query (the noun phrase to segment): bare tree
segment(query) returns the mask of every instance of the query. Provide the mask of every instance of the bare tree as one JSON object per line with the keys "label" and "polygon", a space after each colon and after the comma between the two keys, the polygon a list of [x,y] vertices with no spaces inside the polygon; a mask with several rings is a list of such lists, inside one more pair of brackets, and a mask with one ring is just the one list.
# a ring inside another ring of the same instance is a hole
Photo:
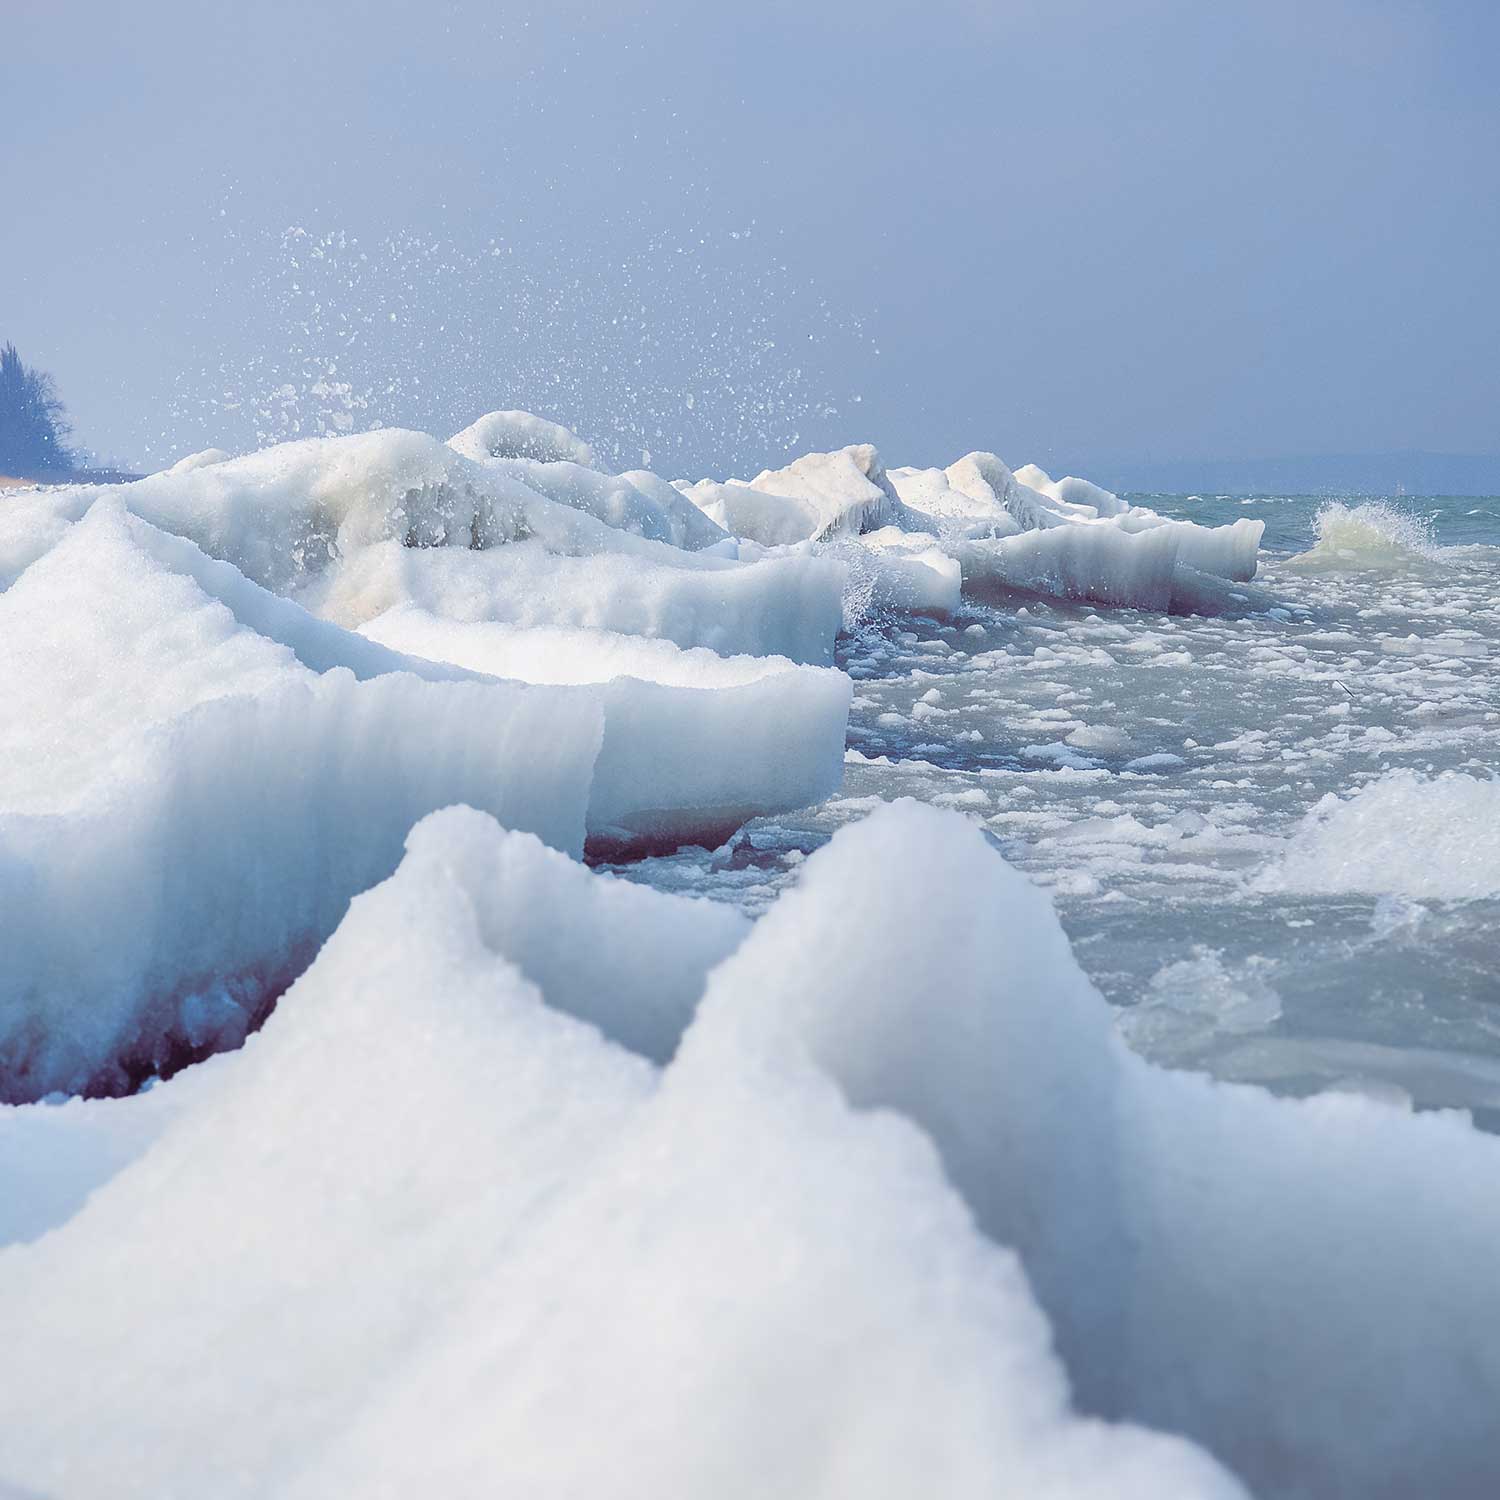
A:
{"label": "bare tree", "polygon": [[62,401],[57,397],[51,376],[23,364],[13,344],[7,344],[0,351],[0,473],[29,478],[68,473],[75,467],[76,456],[67,443],[71,430]]}

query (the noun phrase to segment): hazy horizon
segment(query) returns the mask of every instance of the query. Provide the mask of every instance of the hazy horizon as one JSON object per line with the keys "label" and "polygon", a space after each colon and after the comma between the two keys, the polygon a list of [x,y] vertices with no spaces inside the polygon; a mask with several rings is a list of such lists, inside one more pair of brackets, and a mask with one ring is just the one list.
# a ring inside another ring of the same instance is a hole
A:
{"label": "hazy horizon", "polygon": [[463,0],[429,7],[160,4],[130,16],[94,0],[66,9],[19,0],[0,74],[17,128],[0,179],[23,228],[0,243],[0,335],[55,378],[84,445],[141,467],[211,443],[229,447],[377,421],[452,430],[487,408],[519,404],[573,424],[623,464],[651,460],[672,473],[743,472],[799,449],[872,439],[891,463],[939,463],[977,446],[1062,469],[1398,452],[1494,454],[1500,305],[1492,280],[1500,243],[1500,107],[1482,72],[1500,37],[1500,17],[1478,4],[1281,3],[1208,11],[1180,0],[987,6],[943,0],[914,19],[897,6],[768,6],[752,36],[735,17],[677,4],[495,8]]}

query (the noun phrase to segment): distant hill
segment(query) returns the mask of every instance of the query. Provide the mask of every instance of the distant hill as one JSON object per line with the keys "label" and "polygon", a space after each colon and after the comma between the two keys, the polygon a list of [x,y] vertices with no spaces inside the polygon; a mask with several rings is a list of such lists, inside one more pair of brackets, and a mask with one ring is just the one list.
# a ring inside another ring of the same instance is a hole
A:
{"label": "distant hill", "polygon": [[1385,454],[1331,455],[1235,460],[1172,461],[1096,466],[1085,475],[1117,491],[1176,493],[1413,495],[1500,495],[1500,455],[1460,455],[1411,451]]}

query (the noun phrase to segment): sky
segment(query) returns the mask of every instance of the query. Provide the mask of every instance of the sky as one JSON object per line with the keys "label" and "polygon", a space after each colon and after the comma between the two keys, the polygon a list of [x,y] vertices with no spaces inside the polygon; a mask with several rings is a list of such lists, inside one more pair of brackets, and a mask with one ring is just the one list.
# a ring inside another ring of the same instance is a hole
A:
{"label": "sky", "polygon": [[56,379],[82,442],[103,456],[146,468],[210,444],[238,450],[279,438],[397,423],[448,433],[490,408],[520,406],[568,422],[624,467],[646,462],[672,476],[748,475],[804,449],[873,440],[888,463],[944,463],[975,447],[1073,472],[1106,463],[1393,451],[1500,452],[1500,7],[1485,0],[929,0],[922,2],[631,0],[512,5],[505,0],[0,0],[0,335]]}

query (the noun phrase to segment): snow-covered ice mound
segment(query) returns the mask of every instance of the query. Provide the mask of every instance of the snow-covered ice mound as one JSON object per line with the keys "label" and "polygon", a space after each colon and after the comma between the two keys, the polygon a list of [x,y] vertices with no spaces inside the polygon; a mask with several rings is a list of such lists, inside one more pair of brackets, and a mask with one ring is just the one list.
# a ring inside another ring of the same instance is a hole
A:
{"label": "snow-covered ice mound", "polygon": [[[423,433],[389,430],[284,444],[244,457],[175,468],[114,490],[133,513],[229,562],[254,581],[346,626],[356,626],[400,601],[467,609],[471,618],[620,630],[728,652],[780,654],[804,661],[828,662],[840,622],[845,569],[831,560],[803,556],[739,562],[728,539],[675,490],[659,482],[652,492],[570,462],[470,458]],[[99,496],[96,487],[78,486],[8,503],[0,517],[0,588],[56,540]],[[718,542],[717,552],[688,550]]]}
{"label": "snow-covered ice mound", "polygon": [[[215,1083],[47,1238],[0,1255],[0,1302],[9,1356],[0,1365],[0,1473],[60,1500],[176,1494],[307,1496],[737,1496],[1237,1497],[1239,1487],[1182,1441],[1079,1419],[1016,1257],[980,1235],[924,1133],[892,1112],[867,1112],[828,1064],[855,1065],[801,1009],[797,966],[821,975],[829,920],[871,937],[861,903],[904,878],[890,856],[919,852],[894,822],[815,861],[815,885],[717,977],[675,1060],[662,1072],[621,1040],[668,1058],[712,967],[744,941],[743,919],[716,908],[598,878],[464,809],[421,824],[398,875],[358,901],[312,968],[243,1052],[207,1064]],[[856,1025],[852,990],[829,998]]]}
{"label": "snow-covered ice mound", "polygon": [[590,468],[596,467],[592,448],[566,427],[524,411],[505,410],[487,413],[449,440],[449,446],[466,457],[481,462],[493,459],[525,460],[542,464],[564,462]]}
{"label": "snow-covered ice mound", "polygon": [[597,692],[495,683],[400,655],[323,622],[105,499],[0,596],[0,674],[9,711],[0,716],[0,907],[5,913],[5,961],[0,966],[0,1098],[33,1098],[52,1090],[119,1090],[186,1053],[236,1043],[338,922],[350,897],[392,870],[411,822],[440,805],[464,800],[573,853],[581,850],[603,715]]}
{"label": "snow-covered ice mound", "polygon": [[[589,450],[565,430],[522,413],[494,413],[448,444],[401,430],[287,444],[238,459],[208,450],[148,479],[109,490],[74,485],[19,499],[0,510],[0,667],[14,711],[0,725],[0,890],[17,933],[0,976],[0,1099],[29,1099],[51,1090],[111,1092],[244,1037],[336,924],[350,896],[390,873],[410,823],[440,804],[464,800],[575,854],[585,845],[614,852],[722,839],[749,817],[817,802],[838,786],[850,688],[842,674],[794,664],[830,661],[850,575],[845,562],[807,554],[748,557],[680,492],[652,475],[609,477],[583,466]],[[432,632],[509,641],[516,672],[546,686],[494,682],[495,659],[473,668],[433,661]],[[425,653],[407,658],[345,628],[383,615],[411,623],[427,611]],[[77,942],[73,912],[94,912],[91,940]],[[516,646],[516,626],[546,627],[528,649]],[[559,650],[576,663],[554,684]],[[647,638],[628,648],[603,629]]]}
{"label": "snow-covered ice mound", "polygon": [[1500,780],[1453,773],[1427,779],[1410,770],[1392,770],[1346,797],[1327,795],[1310,812],[1288,842],[1284,855],[1262,878],[1264,888],[1330,893],[1359,892],[1393,894],[1415,899],[1465,900],[1500,896]]}
{"label": "snow-covered ice mound", "polygon": [[1412,1116],[1357,1095],[1296,1102],[1146,1065],[1116,1039],[1107,1007],[1076,965],[1048,901],[959,817],[905,802],[837,835],[749,935],[737,915],[591,874],[468,809],[439,813],[416,829],[398,874],[354,903],[336,935],[247,1047],[133,1100],[108,1103],[110,1130],[205,1076],[179,1113],[90,1164],[101,1186],[48,1236],[0,1255],[0,1442],[5,1478],[62,1499],[159,1494],[738,1495],[1232,1496],[1236,1483],[1181,1441],[1078,1419],[1074,1409],[1187,1434],[1266,1497],[1488,1497],[1500,1451],[1500,1286],[1490,1271],[1500,1240],[1500,1142],[1449,1116]]}
{"label": "snow-covered ice mound", "polygon": [[522,411],[490,412],[448,442],[455,451],[563,505],[591,514],[613,527],[693,551],[727,542],[728,534],[674,488],[647,470],[616,477],[597,472],[591,449],[567,429]]}
{"label": "snow-covered ice mound", "polygon": [[1015,475],[994,453],[971,452],[945,469],[884,468],[873,446],[863,445],[825,454],[809,454],[783,470],[761,473],[750,485],[706,481],[678,487],[715,522],[744,541],[783,551],[805,543],[827,552],[832,541],[845,561],[860,550],[878,552],[866,570],[879,580],[867,593],[872,607],[942,613],[957,607],[941,570],[914,575],[902,554],[945,557],[960,564],[963,586],[978,594],[1040,593],[1121,606],[1182,612],[1222,610],[1236,601],[1226,583],[1247,581],[1255,575],[1263,522],[1245,519],[1215,529],[1166,518],[1078,478],[1053,481],[1033,465]]}
{"label": "snow-covered ice mound", "polygon": [[835,559],[804,554],[733,561],[684,551],[591,525],[606,537],[589,533],[580,515],[573,524],[586,533],[574,551],[567,536],[528,539],[490,550],[455,547],[412,548],[391,540],[363,548],[330,570],[299,596],[317,613],[354,628],[399,605],[411,604],[448,618],[523,626],[591,629],[663,639],[685,648],[703,647],[728,655],[780,655],[799,662],[830,664],[841,624],[847,568]]}
{"label": "snow-covered ice mound", "polygon": [[750,488],[768,497],[789,497],[802,503],[816,518],[816,530],[809,535],[819,540],[853,536],[891,526],[909,530],[922,524],[906,507],[891,482],[873,445],[860,443],[831,453],[808,453],[780,471],[763,471],[751,482]]}
{"label": "snow-covered ice mound", "polygon": [[716,845],[752,816],[807,807],[831,795],[841,782],[851,683],[841,671],[797,664],[780,657],[722,657],[704,649],[684,650],[667,641],[592,631],[455,621],[407,605],[390,611],[363,627],[363,634],[400,651],[503,678],[541,684],[598,684],[604,726],[589,796],[588,827],[590,852],[688,842]]}
{"label": "snow-covered ice mound", "polygon": [[918,510],[923,500],[936,506],[943,530],[954,537],[966,580],[975,590],[1021,590],[1154,610],[1198,611],[1222,607],[1228,593],[1216,580],[1247,581],[1255,576],[1263,522],[1242,519],[1226,527],[1210,528],[1163,517],[1144,507],[1135,507],[1088,481],[1070,478],[1055,482],[1033,465],[1013,474],[993,453],[971,453],[944,471],[899,471],[893,476]]}

